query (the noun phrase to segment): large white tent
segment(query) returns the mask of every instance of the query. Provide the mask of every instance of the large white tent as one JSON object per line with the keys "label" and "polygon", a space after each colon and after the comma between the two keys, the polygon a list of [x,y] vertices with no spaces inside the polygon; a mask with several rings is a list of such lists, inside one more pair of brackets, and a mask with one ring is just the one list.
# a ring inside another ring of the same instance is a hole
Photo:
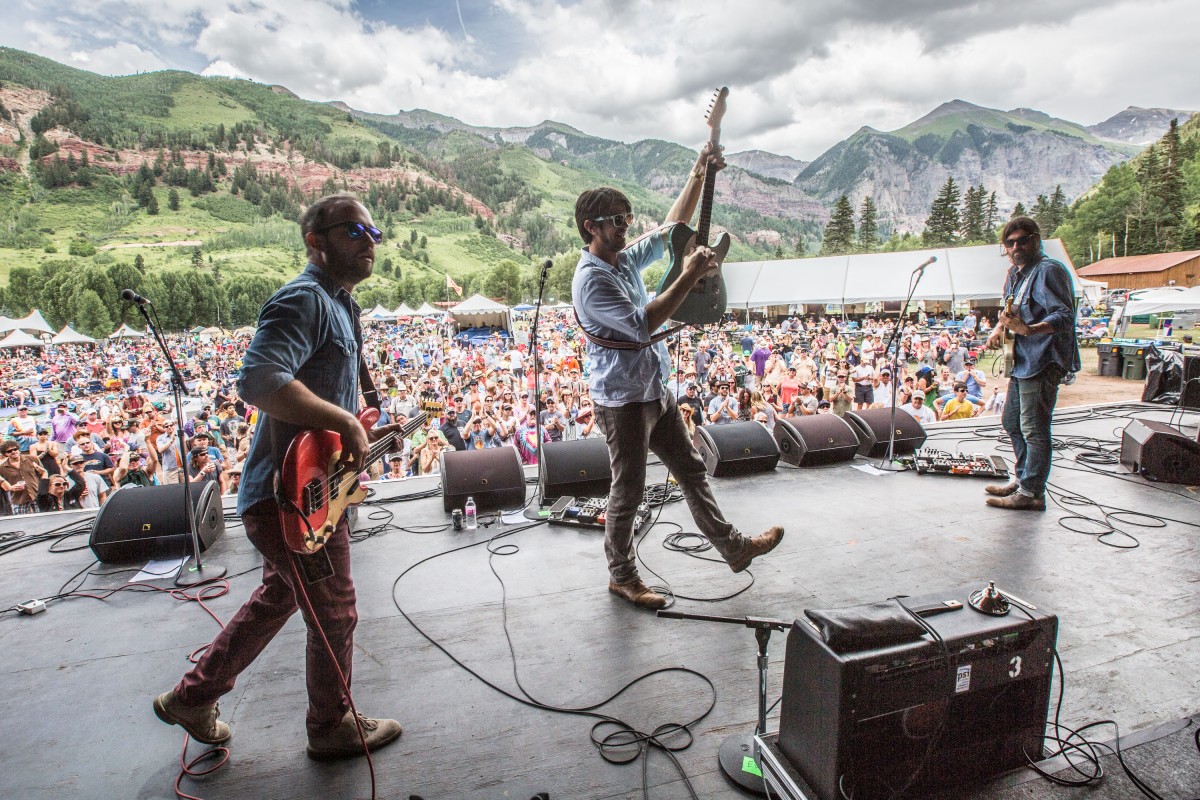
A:
{"label": "large white tent", "polygon": [[113,333],[107,338],[141,338],[147,335],[132,328],[127,324],[124,323]]}
{"label": "large white tent", "polygon": [[[999,301],[1009,263],[1000,245],[979,246],[802,259],[728,263],[722,267],[731,309],[800,304],[849,304],[902,300],[907,296],[910,277],[915,268],[932,256],[937,261],[927,266],[913,300]],[[1059,239],[1043,242],[1046,254],[1067,265],[1073,280],[1076,297],[1082,294],[1081,283]]]}
{"label": "large white tent", "polygon": [[434,316],[438,317],[445,316],[448,312],[433,307],[430,303],[426,302],[413,313],[418,316]]}
{"label": "large white tent", "polygon": [[461,327],[495,326],[511,330],[509,308],[479,294],[475,294],[451,308],[450,313]]}
{"label": "large white tent", "polygon": [[20,347],[44,347],[43,342],[39,339],[21,330],[13,330],[0,341],[0,349],[6,349]]}
{"label": "large white tent", "polygon": [[1128,316],[1200,309],[1200,285],[1181,291],[1167,288],[1145,292],[1136,300],[1131,300],[1126,303],[1123,312],[1124,316]]}
{"label": "large white tent", "polygon": [[0,315],[0,332],[15,330],[34,331],[53,334],[54,330],[47,322],[39,310],[35,309],[25,317],[18,319],[11,319]]}
{"label": "large white tent", "polygon": [[392,313],[397,317],[410,317],[414,316],[418,313],[406,304],[403,301]]}
{"label": "large white tent", "polygon": [[59,333],[54,336],[51,340],[53,344],[96,344],[96,340],[90,337],[76,331],[67,324]]}
{"label": "large white tent", "polygon": [[390,321],[396,319],[396,314],[379,304],[369,311],[362,314],[360,319],[374,321]]}

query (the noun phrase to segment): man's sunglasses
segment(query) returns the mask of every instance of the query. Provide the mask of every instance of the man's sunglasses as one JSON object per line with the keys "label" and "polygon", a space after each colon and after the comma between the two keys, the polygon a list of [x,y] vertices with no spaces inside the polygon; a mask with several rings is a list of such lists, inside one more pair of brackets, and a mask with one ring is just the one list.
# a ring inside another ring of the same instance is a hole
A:
{"label": "man's sunglasses", "polygon": [[1036,237],[1036,234],[1029,233],[1022,236],[1014,238],[1006,239],[1004,243],[1007,249],[1012,249],[1016,247],[1025,247],[1030,241]]}
{"label": "man's sunglasses", "polygon": [[593,221],[597,223],[610,222],[616,227],[620,229],[627,228],[633,221],[633,213],[623,213],[621,214],[615,214],[601,217],[593,218]]}
{"label": "man's sunglasses", "polygon": [[379,229],[356,222],[342,222],[320,228],[313,231],[315,233],[322,233],[331,229],[340,227],[345,229],[349,238],[356,241],[364,236],[369,236],[374,243],[381,243],[383,239],[383,234]]}

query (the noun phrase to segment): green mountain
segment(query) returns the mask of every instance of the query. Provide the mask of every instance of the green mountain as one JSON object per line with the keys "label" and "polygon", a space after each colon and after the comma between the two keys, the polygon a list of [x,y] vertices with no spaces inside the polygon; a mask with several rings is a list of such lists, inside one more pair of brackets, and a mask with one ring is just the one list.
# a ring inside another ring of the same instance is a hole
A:
{"label": "green mountain", "polygon": [[[85,332],[102,335],[135,316],[117,298],[127,286],[155,299],[167,327],[250,323],[263,299],[301,267],[304,258],[295,219],[306,200],[344,188],[363,196],[388,239],[377,251],[376,276],[357,289],[363,307],[447,300],[446,274],[465,288],[518,302],[536,292],[534,263],[554,257],[547,296],[565,298],[579,247],[573,220],[573,202],[582,189],[607,182],[627,192],[639,216],[635,225],[646,229],[661,220],[695,155],[666,142],[616,143],[548,121],[528,129],[479,129],[424,110],[389,117],[361,114],[342,105],[302,101],[283,87],[169,71],[119,77],[99,76],[17,50],[0,47],[0,281],[5,282],[0,310],[16,315],[38,306],[55,326],[72,322]],[[729,230],[735,240],[730,259],[760,259],[804,237],[815,242],[819,225],[780,209],[762,178],[731,168],[721,180],[714,223]],[[735,193],[747,200],[739,205],[725,203],[734,181],[761,189]],[[819,217],[824,210],[808,197],[809,210]]]}
{"label": "green mountain", "polygon": [[933,200],[949,176],[962,186],[983,185],[996,192],[999,208],[1006,213],[1019,202],[1028,203],[1039,194],[1049,194],[1059,184],[1069,199],[1086,192],[1112,165],[1125,161],[1140,149],[1137,145],[1103,139],[1082,126],[1027,109],[1000,111],[957,100],[943,104],[919,120],[889,133],[864,127],[820,156],[797,176],[796,186],[830,204],[845,193],[857,208],[865,195],[873,197],[884,228],[921,232]]}

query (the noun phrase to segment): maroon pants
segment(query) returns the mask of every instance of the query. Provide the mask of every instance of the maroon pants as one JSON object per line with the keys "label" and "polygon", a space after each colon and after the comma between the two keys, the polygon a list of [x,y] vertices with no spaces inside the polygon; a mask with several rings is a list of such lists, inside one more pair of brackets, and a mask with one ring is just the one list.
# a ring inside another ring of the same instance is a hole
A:
{"label": "maroon pants", "polygon": [[[325,735],[339,724],[350,707],[325,643],[294,586],[296,578],[289,560],[293,555],[284,542],[274,501],[263,501],[242,515],[247,537],[264,556],[262,583],[209,646],[195,667],[185,675],[174,691],[184,706],[210,705],[232,689],[239,674],[254,661],[299,606],[308,628],[306,658],[308,698],[307,729],[310,736]],[[344,516],[324,548],[333,565],[333,577],[303,586],[345,678],[350,684],[354,630],[357,622],[356,597],[350,567],[348,520]]]}

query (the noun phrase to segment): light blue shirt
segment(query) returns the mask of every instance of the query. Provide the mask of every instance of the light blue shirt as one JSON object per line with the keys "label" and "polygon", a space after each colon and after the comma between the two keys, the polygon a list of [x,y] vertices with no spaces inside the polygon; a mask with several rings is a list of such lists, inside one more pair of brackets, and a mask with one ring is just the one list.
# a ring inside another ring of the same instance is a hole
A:
{"label": "light blue shirt", "polygon": [[[640,274],[642,269],[663,257],[664,243],[661,234],[656,232],[632,244],[619,254],[616,268],[583,249],[574,277],[572,291],[574,308],[586,333],[612,340],[644,343],[650,340],[645,311],[649,298]],[[648,402],[662,398],[670,364],[666,347],[662,342],[640,349],[616,349],[595,344],[589,339],[587,343],[590,394],[596,404],[613,407],[633,402]]]}

